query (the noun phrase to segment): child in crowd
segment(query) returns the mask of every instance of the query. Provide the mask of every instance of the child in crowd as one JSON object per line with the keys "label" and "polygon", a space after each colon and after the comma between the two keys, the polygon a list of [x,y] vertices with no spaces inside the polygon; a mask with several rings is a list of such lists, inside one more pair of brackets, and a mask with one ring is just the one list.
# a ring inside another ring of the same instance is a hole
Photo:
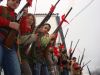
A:
{"label": "child in crowd", "polygon": [[19,49],[21,60],[21,67],[22,75],[32,75],[32,74],[28,61],[28,50],[27,52],[30,43],[34,40],[34,34],[32,34],[35,27],[35,16],[32,14],[28,13],[26,14],[21,18],[20,23],[20,29],[24,28],[23,29],[25,30],[20,30],[20,35],[18,39],[19,39]]}
{"label": "child in crowd", "polygon": [[18,32],[19,28],[20,24],[19,25],[16,21],[15,23],[16,19],[16,13],[14,11],[19,5],[20,4],[20,0],[7,0],[7,6],[0,6],[0,66],[3,68],[4,72],[5,75],[21,75],[20,65],[19,62],[16,52],[17,48],[17,44],[15,43],[12,48],[12,49],[7,48],[7,46],[6,48],[4,44],[5,40],[5,38],[6,40],[11,29],[17,30]]}
{"label": "child in crowd", "polygon": [[46,61],[46,58],[48,50],[48,46],[50,42],[51,39],[55,38],[55,34],[48,35],[50,34],[48,33],[51,27],[50,24],[46,23],[45,24],[41,25],[43,26],[37,27],[36,31],[36,35],[37,33],[38,35],[37,41],[36,41],[31,49],[30,54],[30,56],[32,60],[30,60],[31,70],[32,68],[33,74],[34,75],[41,75],[39,74],[45,75],[49,75]]}

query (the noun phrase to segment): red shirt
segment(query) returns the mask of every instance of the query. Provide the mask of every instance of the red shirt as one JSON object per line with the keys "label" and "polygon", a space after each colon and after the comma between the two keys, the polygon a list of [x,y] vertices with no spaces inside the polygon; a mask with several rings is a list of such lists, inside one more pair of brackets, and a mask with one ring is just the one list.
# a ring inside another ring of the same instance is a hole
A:
{"label": "red shirt", "polygon": [[[0,27],[9,27],[9,23],[12,22],[10,20],[4,17],[2,17],[2,16],[4,12],[3,11],[3,7],[5,6],[0,6]],[[27,32],[31,32],[32,30],[28,28],[27,28],[24,18],[23,20],[20,24],[20,28],[21,34],[25,34]],[[14,11],[14,10],[9,7],[4,7],[7,8],[7,12],[9,12],[9,14],[11,17],[15,17],[16,15]]]}
{"label": "red shirt", "polygon": [[25,16],[21,18],[20,23],[20,33],[21,35],[25,35],[27,33],[31,33],[32,32],[32,28],[28,28],[28,26],[26,20],[27,16]]}
{"label": "red shirt", "polygon": [[[10,22],[10,20],[8,20],[8,19],[1,16],[3,13],[2,9],[3,11],[3,6],[0,6],[0,27],[5,26],[7,26],[7,28]],[[11,13],[14,13],[14,10],[12,10]],[[9,9],[8,6],[7,9]]]}

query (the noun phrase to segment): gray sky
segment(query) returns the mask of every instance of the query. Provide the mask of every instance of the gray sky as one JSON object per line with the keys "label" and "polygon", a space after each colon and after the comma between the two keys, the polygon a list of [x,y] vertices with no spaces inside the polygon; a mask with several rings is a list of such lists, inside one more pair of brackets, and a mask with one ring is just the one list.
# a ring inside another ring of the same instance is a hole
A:
{"label": "gray sky", "polygon": [[[71,41],[73,40],[74,44],[73,42],[73,48],[78,39],[80,39],[80,41],[77,47],[77,50],[75,52],[75,56],[77,56],[81,54],[82,54],[82,52],[84,48],[86,49],[85,54],[84,62],[86,62],[90,60],[92,60],[91,63],[89,63],[90,70],[93,71],[99,68],[100,68],[99,65],[100,61],[99,59],[100,53],[99,55],[100,51],[100,32],[99,34],[100,30],[100,20],[99,22],[100,14],[100,9],[99,11],[100,7],[100,0],[94,0],[92,4],[89,6],[82,12],[76,17],[73,20],[73,17],[83,9],[88,3],[92,1],[93,0],[61,0],[56,8],[54,13],[59,13],[60,16],[68,11],[71,6],[73,7],[73,9],[69,15],[67,19],[68,20],[70,24],[69,25],[65,23],[63,23],[63,30],[65,35],[65,33],[67,28],[69,28],[69,30],[68,34],[66,38],[66,42],[67,48],[69,48],[70,42]],[[49,10],[51,6],[51,4],[55,4],[57,0],[37,0],[37,4],[36,11],[35,13],[48,13]],[[34,13],[35,7],[34,8],[36,1],[36,0],[33,0],[33,7],[29,8],[29,12]],[[4,0],[1,4],[5,5],[6,4],[6,0]],[[22,3],[20,4],[25,4],[25,0],[22,0]],[[18,10],[23,6],[21,6],[15,11],[18,12]],[[86,69],[85,67],[84,69]]]}

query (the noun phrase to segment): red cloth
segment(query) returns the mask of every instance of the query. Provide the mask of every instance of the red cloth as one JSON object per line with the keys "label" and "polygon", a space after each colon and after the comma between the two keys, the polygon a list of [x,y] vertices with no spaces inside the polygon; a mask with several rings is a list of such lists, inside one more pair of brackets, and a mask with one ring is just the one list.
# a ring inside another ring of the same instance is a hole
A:
{"label": "red cloth", "polygon": [[80,67],[78,63],[74,63],[73,66],[73,68],[77,70],[77,69],[81,68]]}
{"label": "red cloth", "polygon": [[61,19],[62,17],[62,21],[69,23],[68,24],[70,23],[66,20],[65,19],[65,15],[66,14],[62,15]]}
{"label": "red cloth", "polygon": [[52,5],[49,12],[53,13],[53,12],[55,8],[56,7]]}
{"label": "red cloth", "polygon": [[0,27],[4,26],[8,26],[10,22],[10,21],[5,18],[4,18],[0,16]]}
{"label": "red cloth", "polygon": [[[11,21],[1,16],[0,17],[0,27],[4,26],[8,26],[10,22]],[[2,15],[3,14],[2,9],[4,7],[0,6],[0,15]],[[13,11],[12,10],[10,15],[13,16],[15,16],[11,14],[15,12]]]}
{"label": "red cloth", "polygon": [[62,44],[58,47],[62,49],[63,47],[64,49],[64,44]]}
{"label": "red cloth", "polygon": [[24,18],[23,16],[20,22],[20,31],[21,35],[23,35],[29,32],[33,32],[31,31],[33,30],[27,27],[26,18],[28,17],[25,16]]}
{"label": "red cloth", "polygon": [[57,47],[54,47],[54,55],[58,57],[59,57],[59,52]]}
{"label": "red cloth", "polygon": [[29,6],[32,6],[32,0],[25,0],[28,2]]}

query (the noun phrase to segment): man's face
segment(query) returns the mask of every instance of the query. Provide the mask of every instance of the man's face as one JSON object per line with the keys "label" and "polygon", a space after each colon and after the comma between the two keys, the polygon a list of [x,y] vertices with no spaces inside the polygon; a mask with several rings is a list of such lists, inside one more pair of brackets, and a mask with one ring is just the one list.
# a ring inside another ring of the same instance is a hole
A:
{"label": "man's face", "polygon": [[13,9],[15,9],[19,6],[20,2],[19,0],[7,0],[7,6],[8,6]]}

